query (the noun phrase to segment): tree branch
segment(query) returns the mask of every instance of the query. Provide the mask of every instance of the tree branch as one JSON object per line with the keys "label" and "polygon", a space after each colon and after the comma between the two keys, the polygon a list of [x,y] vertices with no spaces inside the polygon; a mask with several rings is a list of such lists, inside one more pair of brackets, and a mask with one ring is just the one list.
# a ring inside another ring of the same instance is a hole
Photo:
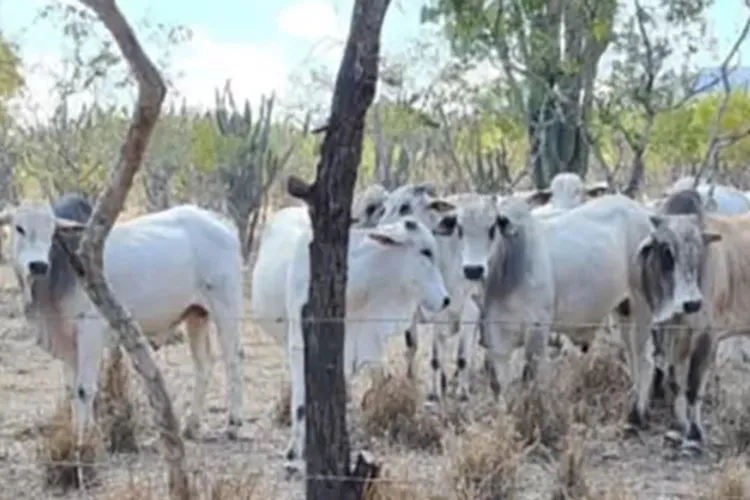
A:
{"label": "tree branch", "polygon": [[135,368],[147,383],[150,404],[156,410],[169,471],[169,487],[171,498],[188,499],[187,478],[184,471],[184,446],[161,372],[151,356],[151,351],[138,325],[115,298],[106,281],[103,266],[103,249],[106,238],[123,207],[135,176],[140,166],[152,132],[158,119],[166,92],[164,81],[155,66],[144,52],[132,29],[113,0],[80,0],[83,4],[92,9],[111,34],[136,77],[138,84],[138,98],[131,121],[116,161],[109,176],[108,184],[98,197],[90,219],[84,230],[78,256],[83,273],[84,288],[92,301],[114,329],[119,332],[120,341],[129,352]]}

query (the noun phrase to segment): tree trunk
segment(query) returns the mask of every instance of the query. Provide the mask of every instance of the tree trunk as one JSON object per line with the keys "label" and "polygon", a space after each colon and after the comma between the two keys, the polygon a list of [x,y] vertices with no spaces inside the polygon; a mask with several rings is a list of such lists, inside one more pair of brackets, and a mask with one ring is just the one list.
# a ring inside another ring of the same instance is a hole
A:
{"label": "tree trunk", "polygon": [[346,301],[347,259],[352,198],[361,156],[366,113],[374,98],[378,73],[381,28],[390,0],[356,0],[353,9],[349,35],[336,82],[328,124],[314,183],[310,185],[294,177],[289,178],[288,190],[291,195],[304,200],[310,208],[313,236],[310,246],[310,277],[309,298],[302,311],[302,319],[305,348],[306,466],[306,496],[307,500],[360,500],[364,484],[361,480],[341,481],[341,477],[351,477],[349,440],[346,422],[346,388],[343,363]]}
{"label": "tree trunk", "polygon": [[140,166],[152,132],[158,119],[166,92],[166,87],[157,69],[144,52],[133,31],[113,0],[80,0],[95,12],[115,40],[137,79],[139,87],[138,98],[132,119],[115,165],[110,174],[108,184],[99,196],[90,219],[84,231],[78,255],[71,256],[72,265],[83,279],[85,289],[91,300],[114,329],[118,331],[122,345],[126,348],[132,359],[134,367],[147,384],[150,403],[156,411],[169,471],[169,488],[171,498],[187,500],[189,493],[187,479],[184,469],[184,447],[162,374],[151,356],[149,348],[138,325],[116,299],[109,288],[103,272],[103,250],[104,242],[122,208]]}

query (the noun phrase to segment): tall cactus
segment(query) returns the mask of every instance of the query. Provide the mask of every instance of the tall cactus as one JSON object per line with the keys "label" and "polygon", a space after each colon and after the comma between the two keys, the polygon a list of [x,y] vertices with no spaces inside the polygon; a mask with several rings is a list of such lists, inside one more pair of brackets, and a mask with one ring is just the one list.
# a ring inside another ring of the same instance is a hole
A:
{"label": "tall cactus", "polygon": [[[243,255],[246,259],[252,247],[254,233],[266,195],[272,184],[287,165],[295,149],[296,140],[280,152],[273,146],[271,136],[273,125],[271,120],[275,102],[275,95],[262,97],[257,116],[254,118],[250,103],[246,100],[241,111],[237,106],[228,84],[222,92],[216,91],[214,117],[218,132],[224,137],[231,139],[231,149],[226,156],[220,160],[218,167],[219,178],[225,187],[227,195],[227,209],[237,225],[243,238]],[[309,126],[309,116],[303,127],[302,134],[306,134]]]}

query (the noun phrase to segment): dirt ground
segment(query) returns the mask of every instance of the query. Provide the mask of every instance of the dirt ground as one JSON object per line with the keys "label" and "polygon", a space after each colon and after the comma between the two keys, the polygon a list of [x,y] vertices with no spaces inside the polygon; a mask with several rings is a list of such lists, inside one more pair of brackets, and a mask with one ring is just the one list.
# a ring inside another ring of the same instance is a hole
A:
{"label": "dirt ground", "polygon": [[[219,439],[186,443],[190,468],[198,478],[212,482],[221,477],[241,478],[256,489],[258,499],[303,499],[302,481],[285,477],[282,454],[289,431],[275,422],[274,409],[287,376],[281,349],[247,319],[244,329],[245,421],[240,442],[228,443],[219,437],[226,418],[223,363],[217,358],[209,398],[209,408],[204,432]],[[0,265],[0,397],[5,403],[0,405],[0,498],[13,500],[55,498],[56,493],[45,489],[36,456],[38,438],[34,430],[39,423],[49,419],[63,393],[62,365],[33,344],[31,333],[20,314],[19,295],[12,273],[6,265]],[[700,458],[683,458],[665,447],[659,426],[635,439],[623,440],[613,423],[589,431],[584,453],[586,478],[594,498],[685,499],[718,497],[707,492],[728,453],[727,440],[738,439],[716,424],[712,414],[720,410],[708,409],[709,435],[716,441],[711,443],[710,451]],[[440,454],[417,451],[379,439],[367,439],[359,429],[353,429],[355,447],[367,446],[385,465],[385,474],[416,493],[401,498],[450,498],[451,458],[447,452]],[[124,496],[123,491],[151,492],[161,499],[165,483],[164,466],[154,449],[145,448],[138,454],[109,456],[99,469],[99,484],[88,491],[68,493],[64,498],[81,499],[137,498]],[[158,363],[163,370],[179,416],[185,414],[193,387],[192,366],[187,344],[164,347],[156,353]],[[521,462],[515,499],[553,498],[558,467],[556,459],[530,455]],[[144,444],[155,437],[143,391],[134,378],[143,430],[137,436]],[[744,385],[746,379],[744,363],[722,367],[722,384]],[[420,337],[421,375],[427,375],[429,336],[424,332]],[[403,368],[400,338],[394,338],[390,354],[396,372]],[[364,382],[357,379],[352,406],[357,413]],[[453,344],[449,344],[449,353],[455,352]]]}

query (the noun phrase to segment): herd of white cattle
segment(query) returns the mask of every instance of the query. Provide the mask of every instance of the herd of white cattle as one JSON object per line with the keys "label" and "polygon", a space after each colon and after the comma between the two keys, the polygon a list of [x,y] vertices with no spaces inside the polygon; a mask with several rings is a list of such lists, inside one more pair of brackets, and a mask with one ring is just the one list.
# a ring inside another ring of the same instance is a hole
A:
{"label": "herd of white cattle", "polygon": [[[475,346],[484,348],[489,384],[498,400],[511,378],[510,355],[519,347],[524,353],[523,380],[533,379],[548,358],[547,349],[551,334],[564,335],[584,352],[605,321],[618,326],[632,380],[633,400],[626,421],[631,428],[643,427],[650,399],[671,390],[676,426],[667,435],[687,450],[700,451],[706,438],[701,419],[701,402],[709,368],[713,366],[720,339],[750,333],[750,205],[749,195],[730,186],[693,185],[693,178],[679,179],[660,199],[636,201],[597,184],[588,186],[574,173],[557,174],[549,189],[503,196],[466,193],[439,195],[430,184],[408,184],[389,192],[375,184],[354,197],[349,247],[344,365],[347,378],[369,365],[381,369],[385,341],[392,335],[404,335],[408,377],[415,377],[419,324],[434,323],[430,362],[431,374],[427,399],[438,404],[446,397],[445,344],[447,337],[459,334],[456,368],[456,398],[468,400],[470,363]],[[138,323],[153,347],[163,346],[176,325],[184,326],[194,363],[195,381],[192,405],[185,424],[186,436],[199,435],[213,360],[208,329],[214,323],[227,372],[228,439],[236,439],[242,420],[243,392],[241,332],[243,305],[243,267],[238,229],[220,215],[192,205],[181,205],[116,224],[105,243],[104,272],[112,290]],[[92,407],[103,350],[116,347],[117,339],[84,290],[67,255],[79,248],[80,232],[92,213],[91,204],[76,194],[66,194],[51,204],[27,201],[0,212],[0,225],[7,225],[11,236],[12,266],[22,291],[25,319],[35,328],[37,343],[65,365],[67,386],[72,395],[75,431],[79,441],[93,418]],[[304,367],[301,309],[306,301],[310,275],[308,246],[313,236],[307,207],[293,206],[276,211],[264,226],[251,278],[251,311],[255,322],[286,348],[291,378],[292,429],[286,456],[288,467],[301,468],[305,442]]]}

